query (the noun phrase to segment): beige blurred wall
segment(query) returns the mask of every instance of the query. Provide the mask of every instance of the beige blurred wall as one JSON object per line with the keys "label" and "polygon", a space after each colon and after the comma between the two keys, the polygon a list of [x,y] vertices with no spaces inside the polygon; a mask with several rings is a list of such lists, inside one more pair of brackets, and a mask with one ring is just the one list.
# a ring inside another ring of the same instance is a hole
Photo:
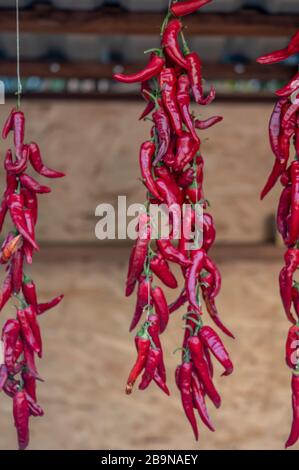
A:
{"label": "beige blurred wall", "polygon": [[[50,182],[54,194],[40,196],[39,240],[54,242],[94,242],[95,208],[101,202],[116,202],[118,195],[127,195],[129,202],[143,202],[144,190],[139,181],[138,154],[139,145],[148,136],[150,123],[139,122],[137,118],[142,108],[142,102],[86,101],[23,101],[23,107],[27,118],[26,139],[37,141],[40,145],[46,163],[67,173],[67,178]],[[273,105],[260,103],[244,104],[219,103],[200,110],[204,118],[214,114],[222,114],[226,120],[209,130],[201,133],[203,154],[206,160],[206,195],[211,203],[217,226],[218,241],[239,241],[250,242],[263,241],[266,236],[266,219],[273,212],[278,194],[271,194],[263,203],[259,202],[258,195],[272,163],[272,159],[267,138],[267,122]],[[13,103],[9,101],[0,108],[0,120],[1,126]],[[3,161],[5,150],[10,142],[0,142],[0,154]],[[3,170],[1,176],[1,187],[3,187]]]}

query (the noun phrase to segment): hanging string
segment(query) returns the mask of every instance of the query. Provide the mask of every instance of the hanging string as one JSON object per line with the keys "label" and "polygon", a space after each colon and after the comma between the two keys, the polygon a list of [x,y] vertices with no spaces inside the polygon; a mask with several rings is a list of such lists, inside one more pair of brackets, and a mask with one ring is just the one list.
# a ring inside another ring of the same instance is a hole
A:
{"label": "hanging string", "polygon": [[17,45],[16,43],[17,53],[17,89],[16,93],[17,97],[17,107],[20,108],[21,101],[22,87],[21,79],[20,74],[20,42],[19,21],[19,0],[16,0],[16,39]]}

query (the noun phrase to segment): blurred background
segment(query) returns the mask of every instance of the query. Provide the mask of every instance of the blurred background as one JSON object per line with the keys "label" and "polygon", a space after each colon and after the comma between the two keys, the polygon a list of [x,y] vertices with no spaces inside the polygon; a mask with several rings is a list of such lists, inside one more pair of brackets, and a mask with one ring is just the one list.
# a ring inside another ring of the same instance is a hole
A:
{"label": "blurred background", "polygon": [[[281,449],[288,432],[291,419],[289,373],[284,363],[284,341],[288,327],[280,303],[277,280],[284,251],[275,238],[274,217],[279,195],[278,187],[261,203],[258,196],[273,162],[268,140],[267,125],[274,102],[274,90],[288,81],[297,69],[298,57],[280,65],[262,66],[255,63],[256,56],[285,46],[299,25],[299,4],[297,0],[215,0],[184,22],[190,46],[202,56],[206,88],[213,82],[217,91],[217,101],[206,109],[196,109],[196,113],[203,118],[216,114],[224,115],[224,122],[201,134],[203,155],[206,161],[205,190],[216,222],[217,242],[212,254],[223,274],[223,287],[217,304],[222,317],[238,338],[225,340],[235,362],[235,373],[228,378],[221,378],[218,368],[216,382],[223,397],[222,410],[209,409],[217,431],[213,434],[202,428],[200,440],[196,445],[183,414],[173,379],[174,370],[179,358],[172,353],[181,343],[183,309],[176,313],[162,339],[166,354],[172,398],[168,399],[152,386],[146,393],[135,391],[131,398],[124,395],[124,382],[135,356],[132,337],[127,330],[136,299],[124,297],[124,284],[131,241],[98,241],[95,237],[95,208],[101,201],[116,204],[118,195],[126,195],[129,203],[144,201],[144,189],[139,181],[138,152],[140,143],[149,135],[150,123],[137,121],[144,106],[136,87],[116,84],[110,78],[114,71],[139,69],[147,58],[142,51],[159,45],[159,30],[168,4],[168,0],[53,0],[48,2],[20,0],[21,72],[24,93],[22,107],[26,115],[26,140],[39,142],[45,163],[68,174],[64,179],[51,181],[52,194],[41,196],[37,236],[42,247],[28,272],[35,280],[41,302],[62,292],[66,297],[59,307],[47,313],[41,320],[45,345],[45,355],[38,368],[46,381],[39,386],[39,400],[46,413],[44,418],[32,420],[31,449]],[[0,78],[6,87],[6,103],[0,106],[1,127],[15,101],[16,73],[15,0],[0,0]],[[1,395],[0,449],[16,448],[10,400]],[[1,324],[14,311],[12,303],[1,315]],[[3,158],[5,150],[12,142],[0,142],[0,154]],[[178,292],[166,292],[171,302]],[[4,183],[1,169],[1,188]]]}

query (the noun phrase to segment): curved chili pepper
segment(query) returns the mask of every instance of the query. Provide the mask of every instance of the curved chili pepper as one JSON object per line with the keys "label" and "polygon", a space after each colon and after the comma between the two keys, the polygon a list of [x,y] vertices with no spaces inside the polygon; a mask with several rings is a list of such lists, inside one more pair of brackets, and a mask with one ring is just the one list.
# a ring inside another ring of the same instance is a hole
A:
{"label": "curved chili pepper", "polygon": [[192,392],[194,404],[196,408],[203,423],[214,433],[215,429],[210,419],[206,405],[204,396],[204,392],[196,374],[192,371]]}
{"label": "curved chili pepper", "polygon": [[28,175],[24,173],[25,174],[21,174],[19,178],[22,185],[24,187],[30,191],[35,193],[42,194],[51,192],[51,188],[47,186],[39,184],[35,179]]}
{"label": "curved chili pepper", "polygon": [[203,348],[202,344],[200,340],[197,336],[191,336],[188,340],[188,346],[190,349],[192,359],[196,370],[203,384],[205,390],[207,394],[217,409],[221,404],[221,398],[215,388],[210,376],[208,366],[204,358]]}
{"label": "curved chili pepper", "polygon": [[13,222],[17,229],[24,238],[38,251],[39,248],[35,241],[29,234],[27,229],[27,225],[25,220],[23,208],[24,206],[24,199],[22,194],[13,193],[8,195],[7,200],[9,211]]}
{"label": "curved chili pepper", "polygon": [[38,306],[36,290],[36,288],[35,284],[32,279],[25,275],[23,278],[22,285],[22,290],[25,300],[27,304],[32,305],[35,310],[37,310]]}
{"label": "curved chili pepper", "polygon": [[145,366],[150,346],[150,341],[147,332],[142,328],[137,334],[135,338],[135,344],[138,352],[138,356],[134,365],[130,373],[127,381],[126,390],[126,394],[131,394],[134,384],[139,376],[143,370]]}
{"label": "curved chili pepper", "polygon": [[169,312],[170,314],[176,311],[177,310],[187,302],[187,295],[185,289],[183,289],[181,293],[177,299],[172,303],[169,306]]}
{"label": "curved chili pepper", "polygon": [[216,231],[215,229],[213,217],[208,213],[204,213],[203,216],[203,243],[202,247],[207,253],[214,243],[216,236]]}
{"label": "curved chili pepper", "polygon": [[291,191],[291,208],[289,224],[288,225],[289,229],[288,244],[293,245],[295,244],[299,237],[299,161],[295,160],[291,164],[291,181],[292,185],[291,186],[292,190]]}
{"label": "curved chili pepper", "polygon": [[220,122],[224,119],[223,118],[222,116],[214,116],[205,120],[195,119],[194,123],[196,128],[201,130],[205,130],[213,126],[219,122]]}
{"label": "curved chili pepper", "polygon": [[186,291],[189,303],[196,310],[194,311],[199,311],[200,308],[198,304],[197,297],[196,289],[197,283],[197,279],[198,275],[204,266],[206,254],[203,250],[199,250],[194,257],[192,266],[188,269],[186,277]]}
{"label": "curved chili pepper", "polygon": [[179,369],[179,378],[178,376],[179,384],[179,388],[181,396],[181,399],[185,414],[190,423],[194,433],[195,439],[198,440],[199,435],[195,416],[193,408],[192,383],[192,362],[183,362]]}
{"label": "curved chili pepper", "polygon": [[2,132],[2,138],[5,139],[6,139],[9,133],[9,132],[13,130],[13,117],[16,110],[14,107],[11,111],[4,124]]}
{"label": "curved chili pepper", "polygon": [[118,74],[113,74],[113,78],[121,82],[131,84],[129,83],[145,82],[158,75],[164,66],[165,62],[163,58],[156,54],[152,52],[149,63],[147,65],[143,70],[136,73],[130,75]]}
{"label": "curved chili pepper", "polygon": [[153,379],[157,385],[166,395],[170,396],[170,393],[168,388],[166,384],[163,380],[161,376],[160,377],[159,373],[157,369],[154,374],[154,378]]}
{"label": "curved chili pepper", "polygon": [[24,350],[23,344],[23,340],[20,338],[18,338],[15,345],[14,351],[14,355],[13,362],[16,363],[20,357]]}
{"label": "curved chili pepper", "polygon": [[36,379],[31,376],[31,375],[27,373],[26,369],[24,369],[21,374],[24,385],[24,388],[26,392],[30,397],[30,398],[36,402],[37,399],[36,394]]}
{"label": "curved chili pepper", "polygon": [[153,163],[154,166],[163,159],[164,155],[165,155],[170,144],[170,126],[167,114],[161,106],[159,109],[152,114],[152,118],[155,125],[155,129],[157,133],[159,145],[158,151]]}
{"label": "curved chili pepper", "polygon": [[36,311],[33,305],[29,305],[25,310],[25,314],[28,321],[34,337],[38,347],[38,355],[41,359],[42,355],[42,342],[39,324],[37,320],[37,316]]}
{"label": "curved chili pepper", "polygon": [[23,271],[23,257],[24,259],[23,251],[24,250],[20,249],[13,255],[11,267],[12,279],[12,284],[13,292],[18,294],[20,290],[22,285]]}
{"label": "curved chili pepper", "polygon": [[287,243],[288,235],[288,216],[290,212],[292,196],[292,186],[288,186],[283,189],[280,197],[277,211],[276,222],[277,227],[278,231],[281,235],[284,241]]}
{"label": "curved chili pepper", "polygon": [[288,97],[293,93],[299,88],[299,72],[297,72],[294,77],[290,80],[288,84],[276,91],[275,94],[280,97]]}
{"label": "curved chili pepper", "polygon": [[31,325],[27,316],[27,309],[29,312],[29,307],[26,308],[22,310],[18,309],[17,312],[17,317],[20,323],[21,327],[22,335],[27,343],[33,351],[40,355],[41,351],[40,345],[37,340],[33,332]]}
{"label": "curved chili pepper", "polygon": [[[172,199],[176,201],[180,206],[183,202],[182,192],[178,186],[173,174],[171,174],[168,168],[164,166],[157,166],[154,171],[156,176],[164,180],[167,185],[168,188],[173,195]],[[168,191],[164,191],[165,194]]]}
{"label": "curved chili pepper", "polygon": [[297,352],[299,345],[299,327],[298,325],[294,325],[289,328],[285,349],[285,357],[286,363],[292,370],[296,369],[298,365],[298,361]]}
{"label": "curved chili pepper", "polygon": [[299,294],[298,285],[299,284],[295,283],[292,288],[292,300],[295,311],[298,318],[299,318]]}
{"label": "curved chili pepper", "polygon": [[8,205],[7,200],[8,196],[16,190],[18,183],[16,177],[16,175],[12,174],[7,174],[6,177],[6,189],[3,196],[0,207],[0,232],[2,229],[3,225],[6,215],[8,211]]}
{"label": "curved chili pepper", "polygon": [[34,400],[32,398],[26,390],[25,389],[25,394],[28,404],[29,411],[30,415],[35,416],[39,416],[39,417],[44,415],[44,411],[43,410],[38,403]]}
{"label": "curved chili pepper", "polygon": [[261,193],[260,198],[262,200],[274,186],[280,177],[286,169],[287,164],[287,160],[281,161],[275,160],[271,173]]}
{"label": "curved chili pepper", "polygon": [[64,297],[63,293],[62,295],[60,295],[47,302],[43,303],[39,303],[37,307],[37,314],[40,315],[49,310],[50,309],[51,309],[58,305]]}
{"label": "curved chili pepper", "polygon": [[14,143],[16,150],[17,155],[20,155],[24,141],[25,127],[25,120],[24,113],[21,111],[13,109],[10,114],[4,126],[2,133],[2,138],[5,140],[11,130],[14,132]]}
{"label": "curved chili pepper", "polygon": [[226,376],[231,374],[233,371],[233,364],[226,349],[225,348],[220,338],[217,334],[211,327],[207,326],[203,326],[199,332],[199,336],[202,341],[208,348],[212,352],[215,357],[225,369],[224,375]]}
{"label": "curved chili pepper", "polygon": [[5,322],[2,331],[2,337],[3,345],[4,361],[6,366],[9,371],[13,370],[14,364],[15,364],[14,357],[15,346],[20,334],[20,325],[18,319],[10,319]]}
{"label": "curved chili pepper", "polygon": [[190,83],[189,79],[187,75],[182,75],[178,78],[177,85],[177,101],[180,112],[182,116],[183,121],[190,133],[194,141],[200,142],[199,138],[195,130],[193,119],[191,115],[189,107],[190,107],[190,97],[189,93]]}
{"label": "curved chili pepper", "polygon": [[177,104],[176,97],[176,77],[174,69],[170,68],[166,68],[162,70],[159,79],[159,84],[160,84],[162,100],[166,111],[167,111],[168,115],[172,128],[176,135],[181,136],[183,135],[182,120]]}
{"label": "curved chili pepper", "polygon": [[15,174],[19,174],[25,171],[26,171],[29,152],[28,146],[27,145],[23,145],[20,153],[20,157],[14,162],[13,163],[12,151],[9,149],[7,150],[4,165],[6,172]]}
{"label": "curved chili pepper", "polygon": [[[160,329],[160,320],[158,316],[159,315],[155,315],[151,314],[148,318],[149,323],[150,323],[148,327],[148,333],[156,347],[157,348],[161,350],[161,359],[159,364],[158,365],[157,370],[159,374],[160,377],[165,384],[166,382],[166,370],[164,362],[163,353],[163,351],[159,335]],[[158,384],[159,387],[162,384]],[[155,377],[154,375],[154,379],[155,381]]]}
{"label": "curved chili pepper", "polygon": [[144,307],[147,306],[150,300],[151,286],[152,279],[151,278],[147,278],[143,276],[143,277],[140,278],[138,288],[137,298],[136,305],[134,313],[129,330],[130,331],[132,331],[136,326],[140,320],[141,317],[143,312]]}
{"label": "curved chili pepper", "polygon": [[290,434],[285,444],[285,448],[287,448],[295,444],[297,441],[299,437],[299,376],[295,374],[292,374],[292,379],[291,383],[292,389],[292,398],[293,418],[292,425]]}
{"label": "curved chili pepper", "polygon": [[18,391],[13,398],[13,410],[14,422],[17,432],[18,439],[19,449],[22,450],[26,449],[29,443],[29,410],[28,403],[26,398],[25,391]]}
{"label": "curved chili pepper", "polygon": [[193,209],[190,205],[186,206],[185,207],[182,223],[182,229],[181,237],[179,241],[178,250],[182,253],[187,257],[188,257],[188,247],[187,243],[190,243],[190,241],[192,237],[192,231],[195,220],[195,213]]}
{"label": "curved chili pepper", "polygon": [[145,141],[141,146],[139,156],[139,162],[142,176],[144,184],[152,195],[160,201],[162,201],[162,198],[156,186],[152,173],[153,159],[155,152],[155,144],[150,141]]}
{"label": "curved chili pepper", "polygon": [[[24,208],[24,215],[28,232],[32,239],[35,239],[35,230],[34,217],[31,209]],[[24,243],[23,248],[27,263],[30,264],[32,263],[33,251],[33,249],[32,245],[25,240]]]}
{"label": "curved chili pepper", "polygon": [[170,9],[171,13],[175,16],[180,17],[196,12],[196,11],[212,1],[213,0],[189,0],[185,1],[176,3],[173,4]]}
{"label": "curved chili pepper", "polygon": [[22,236],[20,235],[15,236],[11,231],[9,235],[6,239],[1,248],[0,263],[3,264],[7,263],[18,249],[20,248],[22,241]]}
{"label": "curved chili pepper", "polygon": [[158,348],[155,349],[151,347],[149,349],[143,375],[141,381],[139,385],[139,389],[142,390],[146,389],[154,378],[155,373],[161,361],[161,350]]}
{"label": "curved chili pepper", "polygon": [[299,250],[295,249],[288,249],[285,255],[285,267],[281,271],[279,277],[280,293],[283,304],[287,317],[292,323],[296,323],[290,311],[292,302],[292,293],[293,275],[299,265]]}
{"label": "curved chili pepper", "polygon": [[169,239],[158,239],[157,241],[157,245],[160,251],[165,259],[171,261],[180,265],[184,267],[189,267],[192,263],[192,262],[176,249],[171,243]]}
{"label": "curved chili pepper", "polygon": [[212,299],[216,297],[218,294],[220,290],[221,286],[221,275],[217,267],[210,257],[206,254],[204,258],[204,267],[208,272],[212,274],[213,278],[213,284],[212,288],[209,293],[209,294]]}
{"label": "curved chili pepper", "polygon": [[173,193],[172,188],[170,188],[168,183],[163,179],[161,178],[157,178],[155,182],[157,188],[162,197],[164,202],[166,203],[168,207],[174,210],[176,209],[176,213],[178,213],[178,217],[180,217],[181,211],[180,206],[180,202],[177,198],[177,194]]}
{"label": "curved chili pepper", "polygon": [[177,19],[171,19],[167,25],[164,31],[161,44],[164,49],[166,54],[174,63],[187,70],[188,70],[189,66],[181,51],[179,46],[178,37],[182,29],[182,23]]}
{"label": "curved chili pepper", "polygon": [[6,365],[5,364],[1,364],[0,367],[0,392],[2,391],[5,384],[7,380],[8,376],[8,370]]}
{"label": "curved chili pepper", "polygon": [[203,96],[202,75],[201,68],[201,61],[199,57],[194,51],[186,55],[186,60],[189,66],[188,69],[188,74],[190,81],[193,96],[197,104],[204,105],[208,105],[214,100],[216,95],[215,88],[212,86],[208,96],[205,99]]}
{"label": "curved chili pepper", "polygon": [[139,120],[141,120],[148,116],[155,108],[155,103],[152,99],[151,101],[150,95],[152,92],[151,88],[148,81],[146,81],[141,83],[141,94],[144,99],[147,103],[147,104],[144,110],[141,115],[140,114]]}
{"label": "curved chili pepper", "polygon": [[210,291],[212,288],[213,276],[209,275],[211,279],[209,284],[208,280],[207,282],[207,277],[204,278],[204,282],[207,283],[209,287],[207,288],[202,285],[201,287],[202,289],[203,297],[206,307],[208,313],[213,321],[219,328],[222,331],[228,336],[234,339],[235,338],[233,334],[223,323],[221,319],[216,306],[215,301],[210,295]]}
{"label": "curved chili pepper", "polygon": [[31,376],[37,380],[43,381],[38,372],[35,363],[34,352],[30,345],[25,340],[23,344],[24,351],[24,355],[26,366],[26,372]]}
{"label": "curved chili pepper", "polygon": [[177,288],[178,284],[176,279],[172,272],[171,271],[169,266],[166,260],[165,260],[160,252],[157,252],[155,256],[151,259],[150,264],[150,268],[153,273],[167,286],[174,289]]}
{"label": "curved chili pepper", "polygon": [[3,282],[0,295],[0,311],[2,310],[11,296],[13,291],[12,274],[12,273],[10,268]]}
{"label": "curved chili pepper", "polygon": [[199,202],[204,199],[203,186],[204,164],[204,163],[203,159],[201,155],[197,155],[195,164],[196,162],[195,168],[196,172],[195,177],[193,181],[190,186],[189,186],[185,189],[185,193],[186,195],[193,204],[195,204]]}
{"label": "curved chili pepper", "polygon": [[287,47],[282,49],[262,56],[257,59],[257,62],[261,64],[271,64],[276,63],[282,61],[286,59],[292,55],[298,53],[299,51],[299,32],[297,32],[291,39],[288,46]]}
{"label": "curved chili pepper", "polygon": [[286,99],[281,99],[275,104],[269,123],[269,133],[270,145],[275,156],[278,160],[282,159],[280,146],[279,139],[281,128],[281,120],[283,107],[287,101]]}
{"label": "curved chili pepper", "polygon": [[177,181],[178,186],[185,188],[189,186],[193,183],[194,179],[194,169],[191,167],[190,167],[180,174],[178,176],[176,181]]}
{"label": "curved chili pepper", "polygon": [[21,188],[21,194],[23,195],[25,207],[31,211],[32,216],[34,224],[35,225],[37,221],[38,209],[38,205],[36,193],[32,192],[25,188]]}
{"label": "curved chili pepper", "polygon": [[60,178],[65,176],[65,174],[56,170],[49,168],[43,163],[39,147],[38,146],[35,142],[31,142],[29,145],[29,159],[32,166],[37,173],[48,178]]}
{"label": "curved chili pepper", "polygon": [[186,165],[193,161],[195,156],[199,149],[199,144],[193,140],[189,133],[183,133],[183,135],[177,139],[176,148],[176,155],[174,165],[174,170],[177,172],[182,172]]}
{"label": "curved chili pepper", "polygon": [[160,324],[160,330],[161,334],[166,328],[169,320],[169,314],[168,305],[162,289],[160,287],[156,286],[157,287],[152,288],[151,293],[156,312],[159,318]]}

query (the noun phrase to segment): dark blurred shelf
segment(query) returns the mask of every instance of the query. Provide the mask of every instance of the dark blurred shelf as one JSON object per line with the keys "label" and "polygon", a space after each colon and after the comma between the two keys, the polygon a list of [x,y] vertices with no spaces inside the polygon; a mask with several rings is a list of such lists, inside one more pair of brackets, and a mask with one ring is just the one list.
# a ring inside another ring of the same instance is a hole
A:
{"label": "dark blurred shelf", "polygon": [[[68,33],[95,34],[134,34],[138,35],[151,34],[159,34],[164,15],[159,13],[130,13],[116,7],[107,7],[94,12],[66,11],[58,10],[48,5],[38,5],[34,7],[20,12],[21,32],[61,34]],[[183,20],[189,35],[261,36],[289,36],[296,32],[299,22],[299,15],[271,15],[252,10],[246,10],[230,14],[195,14]],[[0,17],[0,31],[15,31],[15,10],[1,10]]]}
{"label": "dark blurred shelf", "polygon": [[[117,64],[104,64],[92,62],[62,62],[35,60],[37,61],[21,61],[21,67],[22,77],[28,77],[35,76],[45,78],[75,78],[82,79],[86,78],[101,79],[101,78],[110,79],[112,76]],[[205,62],[203,64],[203,74],[206,79],[214,80],[216,76],[218,80],[256,79],[264,81],[273,79],[287,81],[296,73],[296,67],[276,65],[269,67],[262,66],[254,63],[232,65],[234,64],[224,64]],[[14,77],[16,72],[16,66],[15,61],[2,60],[0,63],[0,76],[10,76]],[[126,73],[132,73],[143,68],[145,64],[132,64],[130,65],[125,65],[125,69]]]}

